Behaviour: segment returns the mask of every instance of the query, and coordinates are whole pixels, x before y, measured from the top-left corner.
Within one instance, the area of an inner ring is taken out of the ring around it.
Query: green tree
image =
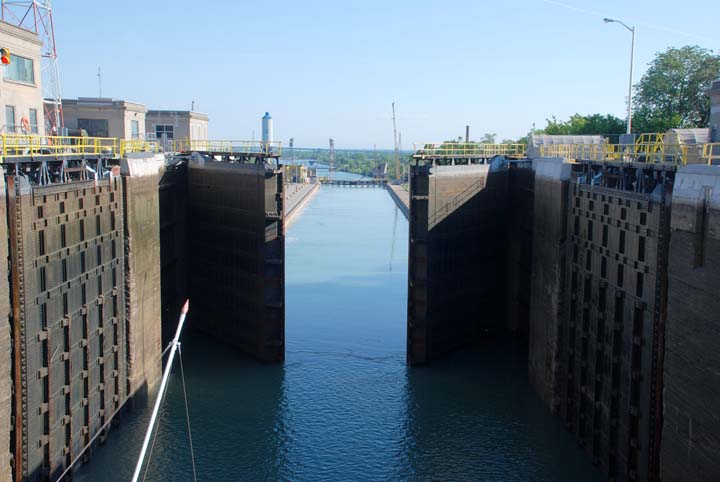
[[[496,138],[497,134],[493,133],[485,133],[479,142],[481,143],[488,144],[495,144],[496,142]]]
[[[626,132],[626,122],[610,114],[593,114],[589,115],[573,114],[568,121],[558,121],[554,116],[550,119],[546,119],[547,125],[540,133],[555,135],[612,135],[621,134]]]
[[[672,48],[656,54],[647,71],[635,87],[635,110],[633,120],[635,132],[662,132],[671,128],[704,127],[708,125],[710,108],[709,99],[705,92],[709,88],[712,81],[720,76],[720,56],[713,54],[710,50],[695,46],[687,46],[680,48]]]

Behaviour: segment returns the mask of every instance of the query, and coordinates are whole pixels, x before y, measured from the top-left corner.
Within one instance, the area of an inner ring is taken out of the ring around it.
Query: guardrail
[[[278,156],[282,154],[282,149],[281,142],[277,141],[270,142],[256,141],[202,140],[195,140],[183,139],[181,140],[175,140],[170,143],[170,149],[174,152],[193,152],[191,151],[236,154],[257,154],[271,156]]]
[[[125,157],[127,153],[156,153],[161,151],[159,142],[142,140],[141,139],[120,140],[120,157]]]
[[[639,135],[634,144],[571,144],[543,145],[539,147],[540,155],[546,157],[562,157],[572,161],[588,160],[657,163],[666,163],[678,165],[697,164],[720,164],[720,143],[708,144],[686,144],[681,141],[673,134],[652,133]]]
[[[77,154],[85,155],[115,157],[118,153],[118,139],[112,138],[55,136],[21,135],[8,134],[0,136],[1,155],[3,160],[24,157],[31,157],[35,158],[68,156]]]
[[[159,143],[141,140],[120,140],[116,138],[108,138],[77,136],[49,136],[5,134],[0,136],[0,155],[3,160],[21,158],[52,158],[76,156],[88,157],[86,156],[114,158],[122,157],[131,152],[160,152]]]
[[[720,143],[709,143],[703,145],[703,151],[702,155],[703,159],[707,160],[707,165],[720,165]]]
[[[526,146],[523,144],[500,144],[478,143],[464,143],[447,142],[443,143],[427,143],[414,146],[414,157],[470,157],[485,158],[497,155],[518,156],[526,156]]]
[[[698,159],[696,163],[700,162],[700,146],[690,146],[683,144],[638,143],[629,145],[596,144],[592,145],[576,144],[546,145],[540,146],[540,155],[544,157],[562,157],[572,161],[590,160],[601,161],[615,161],[657,163],[668,163],[678,165],[687,165],[691,159]]]

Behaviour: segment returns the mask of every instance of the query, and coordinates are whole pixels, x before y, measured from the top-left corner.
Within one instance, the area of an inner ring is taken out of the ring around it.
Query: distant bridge
[[[340,186],[353,187],[385,187],[387,184],[387,180],[377,180],[373,179],[369,180],[341,180],[322,178],[319,182],[324,185]]]

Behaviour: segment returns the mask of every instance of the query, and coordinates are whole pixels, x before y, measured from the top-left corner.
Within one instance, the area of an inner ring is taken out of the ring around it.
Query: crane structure
[[[334,145],[334,141],[333,139],[329,139],[329,149],[330,153],[329,164],[329,179],[332,179],[334,170],[335,152]]]
[[[64,126],[56,45],[51,4],[51,0],[1,0],[1,12],[0,16],[3,21],[37,34],[43,45],[41,53],[41,73],[43,92],[45,126],[47,135],[63,135]]]

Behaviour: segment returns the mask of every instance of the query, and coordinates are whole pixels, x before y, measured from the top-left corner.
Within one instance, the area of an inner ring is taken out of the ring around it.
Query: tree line
[[[716,55],[710,50],[696,46],[687,46],[680,48],[671,48],[657,54],[638,83],[634,85],[632,132],[637,134],[644,133],[664,132],[673,128],[708,127],[710,111],[710,100],[706,93],[713,80],[720,78],[720,55]],[[626,121],[611,114],[582,114],[576,113],[566,120],[558,120],[554,115],[547,119],[545,128],[531,131],[520,139],[501,139],[500,143],[517,143],[526,144],[531,134],[566,135],[604,135],[616,141],[618,137],[626,132]],[[388,163],[388,177],[394,178],[394,153],[386,151],[377,152],[369,151],[335,152],[336,169],[371,176],[374,168],[384,163]],[[296,151],[296,159],[313,159],[326,164],[329,160],[329,150]],[[474,143],[498,143],[497,134],[487,133]],[[409,157],[406,153],[401,155],[401,162],[406,163]],[[464,142],[461,138],[446,143]]]
[[[714,79],[720,78],[720,55],[716,55],[710,50],[695,46],[687,46],[680,48],[670,48],[663,52],[657,53],[646,72],[634,87],[634,93],[632,119],[632,132],[637,134],[644,133],[664,132],[674,128],[703,128],[708,126],[710,113],[710,99],[706,93]],[[610,136],[618,136],[626,132],[626,119],[622,119],[610,114],[598,114],[585,115],[576,114],[564,121],[559,121],[553,116],[546,120],[547,124],[543,129],[535,130],[529,134],[542,134],[580,135],[599,134]],[[519,142],[527,142],[526,136]]]

